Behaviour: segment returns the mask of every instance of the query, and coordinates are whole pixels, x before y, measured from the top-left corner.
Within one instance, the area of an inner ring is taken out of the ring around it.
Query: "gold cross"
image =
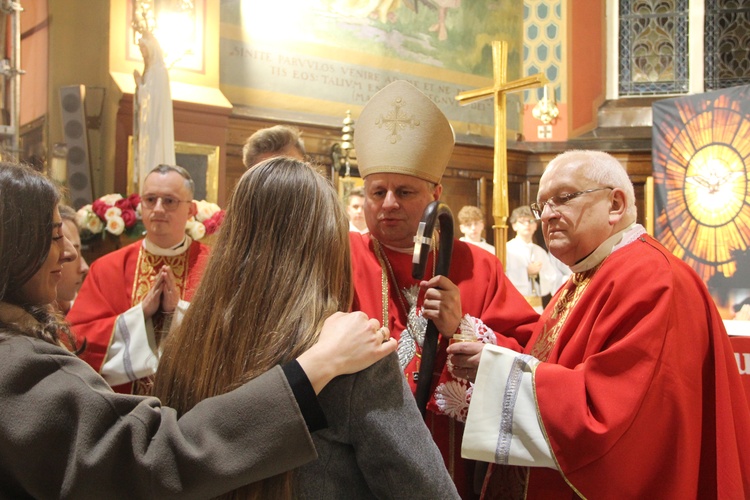
[[[413,117],[407,117],[402,111],[403,104],[401,98],[398,98],[393,102],[394,110],[386,116],[381,115],[375,124],[379,127],[384,127],[391,132],[389,139],[392,145],[402,140],[399,131],[404,129],[408,126],[413,129],[415,127],[420,125],[420,122]]]
[[[507,41],[492,41],[494,86],[462,92],[457,95],[456,99],[462,106],[485,98],[494,97],[495,108],[494,113],[495,124],[494,149],[493,204],[492,208],[494,223],[494,238],[496,254],[505,267],[506,262],[507,220],[509,214],[508,201],[506,120],[506,93],[524,90],[541,86],[547,83],[547,79],[541,73],[516,80],[511,82],[507,82]]]

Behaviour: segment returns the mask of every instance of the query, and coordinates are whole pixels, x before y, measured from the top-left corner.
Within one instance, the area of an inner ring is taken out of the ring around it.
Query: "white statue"
[[[140,192],[145,178],[149,171],[160,164],[174,165],[176,161],[175,156],[173,110],[168,72],[160,45],[151,32],[144,32],[138,43],[144,60],[144,68],[142,76],[136,68],[134,75],[136,86],[134,109],[134,125],[133,142],[134,164],[133,174],[136,185],[136,192]]]

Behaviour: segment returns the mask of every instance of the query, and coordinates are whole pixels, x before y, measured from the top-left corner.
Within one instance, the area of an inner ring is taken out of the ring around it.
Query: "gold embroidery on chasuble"
[[[181,254],[173,256],[160,256],[152,254],[141,247],[139,251],[131,299],[133,306],[142,302],[163,266],[168,265],[171,269],[175,278],[175,283],[179,290],[180,298],[184,297],[189,265],[189,249]],[[154,339],[157,350],[171,323],[171,315],[166,315],[160,310],[152,318],[154,330]],[[133,382],[133,394],[151,395],[153,383],[153,377],[150,376]]]
[[[530,354],[541,361],[547,361],[552,350],[558,338],[560,331],[567,320],[570,312],[575,306],[585,291],[594,275],[600,266],[597,266],[589,270],[579,273],[575,273],[572,278],[566,285],[553,307],[553,311],[545,323],[542,332],[535,342]]]
[[[151,287],[153,282],[163,266],[168,265],[171,269],[175,278],[176,285],[180,291],[180,297],[184,297],[185,282],[187,281],[189,249],[181,254],[174,256],[160,256],[149,253],[144,248],[140,248],[138,258],[133,286],[131,304],[133,306],[142,302]]]

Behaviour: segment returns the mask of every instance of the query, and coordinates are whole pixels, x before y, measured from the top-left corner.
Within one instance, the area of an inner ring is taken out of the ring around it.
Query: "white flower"
[[[108,208],[106,212],[105,213],[105,220],[109,221],[111,219],[117,217],[121,217],[122,213],[122,210],[117,207],[113,206],[109,208]]]
[[[125,228],[125,224],[123,219],[118,215],[107,219],[107,231],[114,235],[118,235],[122,234]]]
[[[185,229],[189,236],[194,240],[200,240],[205,236],[206,230],[205,226],[200,222],[191,219],[187,221]]]
[[[93,234],[97,234],[102,232],[104,228],[104,224],[95,213],[91,212],[87,219],[86,219],[84,227],[89,230]],[[124,227],[124,221],[123,224]]]
[[[114,205],[118,200],[123,199],[123,195],[116,193],[111,194],[105,195],[100,198],[100,200],[108,205]]]
[[[75,219],[76,225],[80,228],[87,228],[87,222],[90,216],[93,215],[92,206],[91,204],[87,204],[81,208],[76,212]]]
[[[198,200],[195,202],[197,207],[197,212],[195,217],[197,221],[201,222],[208,219],[221,209],[217,204],[216,204],[202,200]]]

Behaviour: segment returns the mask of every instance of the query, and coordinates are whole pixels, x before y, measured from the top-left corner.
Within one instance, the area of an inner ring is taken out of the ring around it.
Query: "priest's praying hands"
[[[165,264],[154,280],[151,288],[144,298],[141,304],[145,318],[151,318],[160,310],[165,313],[173,313],[180,299],[180,292],[173,273],[170,267]]]

